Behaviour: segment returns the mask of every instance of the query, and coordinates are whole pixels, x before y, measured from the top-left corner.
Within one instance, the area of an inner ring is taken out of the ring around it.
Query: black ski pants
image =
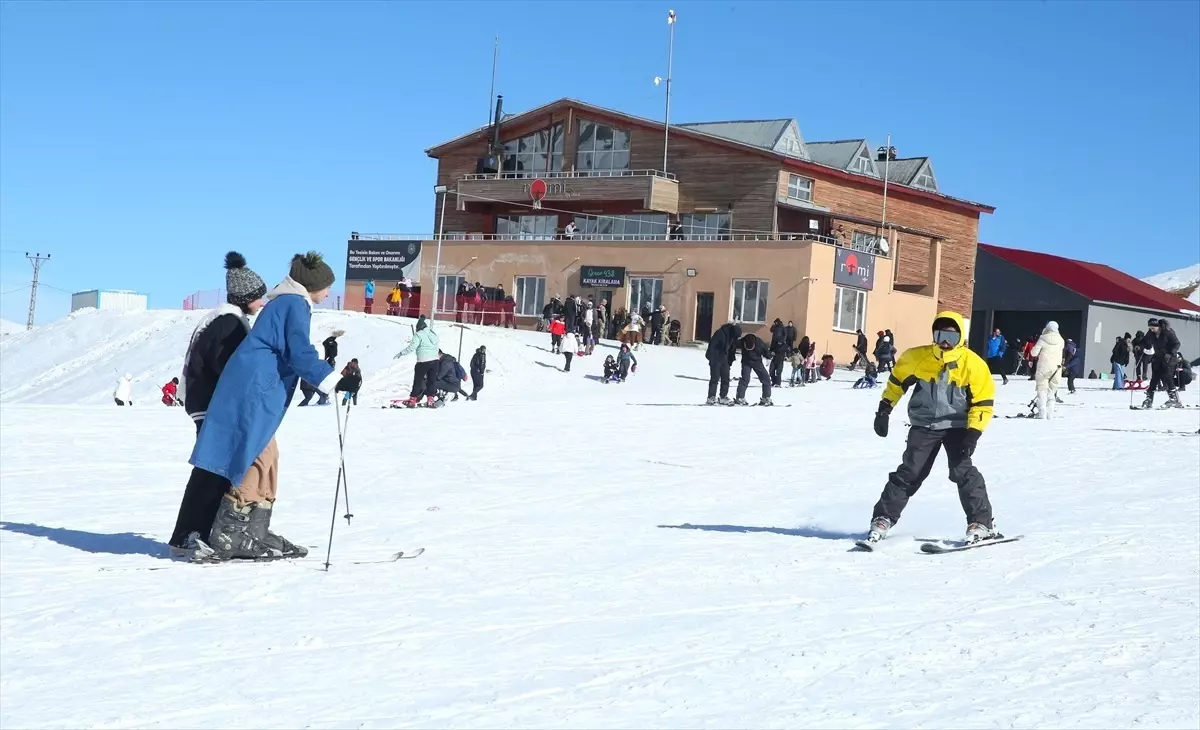
[[[918,490],[928,476],[942,446],[946,448],[950,480],[957,485],[960,501],[968,522],[992,526],[992,511],[983,476],[973,465],[971,459],[962,455],[962,445],[967,429],[932,430],[913,426],[909,431],[901,465],[891,474],[879,500],[873,511],[873,519],[881,516],[886,517],[896,524],[909,500]]]
[[[565,361],[564,372],[570,372],[571,363],[574,353],[565,351],[561,354],[563,354]]]
[[[437,393],[437,376],[440,364],[438,360],[419,362],[415,365],[413,385],[410,397],[415,399],[424,396],[434,397]]]
[[[742,362],[741,376],[737,390],[737,398],[744,399],[750,383],[750,376],[752,372],[757,376],[762,386],[762,398],[770,398],[772,389],[770,376],[766,368],[761,361],[756,361],[752,363]]]
[[[1170,394],[1175,393],[1176,389],[1174,375],[1164,359],[1160,358],[1156,355],[1151,361],[1150,365],[1151,373],[1149,386],[1147,388],[1147,395],[1149,396],[1161,389],[1165,389]]]
[[[772,358],[770,370],[770,378],[773,386],[778,387],[782,387],[782,381],[785,358],[784,352],[780,350],[774,353]]]
[[[710,367],[710,377],[708,389],[708,397],[711,398],[717,397],[719,388],[719,394],[721,398],[727,398],[729,392],[731,373],[730,374],[731,363],[725,358],[709,361]]]
[[[471,371],[471,376],[473,385],[473,389],[470,397],[475,398],[480,391],[484,388],[484,372]]]
[[[193,468],[180,505],[175,526],[169,544],[176,547],[185,547],[189,534],[196,531],[206,544],[222,499],[231,488],[231,483],[225,478],[199,468]],[[204,421],[196,421],[197,436]]]
[[[1007,375],[1004,371],[1004,367],[1003,356],[998,356],[988,359],[987,363],[988,363],[990,372],[994,374],[1001,374],[1004,385],[1007,384],[1008,380]]]
[[[560,351],[562,342],[562,335],[552,334],[551,339],[552,353],[556,354]]]

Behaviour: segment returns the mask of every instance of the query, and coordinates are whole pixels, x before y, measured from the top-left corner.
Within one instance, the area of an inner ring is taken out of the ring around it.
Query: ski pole
[[[344,516],[348,524],[353,516],[350,511],[348,499],[348,476],[346,473],[344,461],[344,447],[345,435],[348,431],[348,423],[350,404],[346,404],[346,417],[345,430],[343,428],[340,409],[335,405],[335,411],[338,421],[339,451],[338,489],[345,483],[345,493],[346,513]]]
[[[326,573],[329,569],[331,564],[330,560],[334,530],[336,523],[336,515],[340,494],[341,480],[339,471],[339,477],[335,491],[335,496],[331,518],[331,523],[328,541],[327,556],[324,566]]]

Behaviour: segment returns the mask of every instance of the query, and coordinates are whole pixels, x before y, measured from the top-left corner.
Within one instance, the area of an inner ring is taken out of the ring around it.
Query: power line
[[[28,284],[20,287],[6,291],[0,292],[0,296],[7,296],[7,295],[22,291],[29,288]]]

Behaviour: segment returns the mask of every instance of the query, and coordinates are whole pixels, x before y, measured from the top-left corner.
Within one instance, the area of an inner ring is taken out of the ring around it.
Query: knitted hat
[[[244,308],[252,302],[266,296],[267,288],[263,280],[253,271],[247,267],[245,258],[239,253],[235,251],[230,251],[225,256],[227,302],[232,305]]]
[[[292,259],[289,276],[309,292],[315,292],[331,287],[335,280],[335,276],[331,268],[323,260],[321,255],[313,250],[306,254],[296,254]]]
[[[425,315],[420,315],[417,322],[415,327],[415,331],[421,331],[427,327],[428,325]]]
[[[1059,331],[1059,327],[1057,321],[1049,321],[1047,324],[1045,329],[1048,331],[1057,332]]]

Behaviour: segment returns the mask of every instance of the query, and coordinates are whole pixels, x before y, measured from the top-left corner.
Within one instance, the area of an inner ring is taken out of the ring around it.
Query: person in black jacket
[[[339,330],[334,332],[327,338],[323,341],[324,357],[325,361],[332,367],[336,367],[336,360],[338,353],[338,343],[337,338],[345,333]]]
[[[854,346],[855,354],[854,358],[848,369],[855,370],[860,360],[865,366],[869,361],[867,354],[868,342],[867,338],[861,329],[856,331],[857,336],[856,345]]]
[[[771,355],[771,362],[769,375],[773,387],[781,387],[783,367],[788,352],[787,335],[786,328],[780,319],[776,318],[771,326],[771,342],[769,350]]]
[[[246,266],[246,259],[240,254],[233,250],[225,255],[226,282],[226,303],[205,317],[194,330],[184,360],[183,374],[177,395],[195,424],[198,436],[218,381],[230,357],[246,337],[250,328],[249,317],[255,314],[264,306],[267,287],[261,278]],[[169,544],[173,557],[190,558],[198,552],[212,552],[206,542],[225,491],[225,483],[210,483],[193,475],[185,489]]]
[[[806,335],[801,338],[797,348],[802,358],[807,358],[810,354],[810,348],[812,348],[809,337]],[[803,372],[802,382],[806,383],[815,381],[809,379],[809,372],[806,367]]]
[[[343,407],[353,401],[353,405],[357,405],[357,396],[363,381],[361,369],[357,358],[352,358],[341,372],[341,378],[335,387],[335,391],[344,393],[342,403]]]
[[[1135,370],[1133,379],[1139,384],[1144,380],[1146,367],[1146,360],[1144,354],[1144,348],[1145,332],[1138,330],[1132,341],[1132,354],[1134,361]]]
[[[1114,383],[1112,390],[1120,390],[1124,388],[1125,370],[1128,367],[1130,358],[1130,341],[1131,337],[1127,332],[1124,337],[1118,336],[1111,354],[1110,361],[1112,365],[1112,371]]]
[[[796,341],[798,333],[793,321],[789,320],[785,328],[785,340],[787,348],[787,354],[791,354],[794,350],[796,346]]]
[[[710,376],[707,405],[733,405],[728,396],[730,381],[730,369],[736,355],[737,344],[741,337],[741,328],[733,323],[725,323],[711,337],[706,352],[706,357],[710,366]],[[720,399],[718,400],[718,384],[720,389]]]
[[[1173,368],[1180,346],[1180,341],[1166,320],[1151,318],[1148,322],[1148,330],[1143,340],[1143,347],[1146,352],[1152,351],[1151,362],[1151,378],[1142,408],[1152,408],[1155,393],[1160,387],[1164,387],[1168,393],[1167,407],[1182,407],[1177,392]]]
[[[568,296],[563,303],[563,309],[564,321],[566,322],[568,330],[574,331],[577,325],[576,321],[578,314],[578,306],[574,296]]]
[[[651,327],[651,336],[650,343],[654,345],[662,345],[662,340],[663,328],[665,324],[665,306],[661,306],[651,314],[649,319],[649,323]]]
[[[751,372],[757,375],[762,385],[762,397],[757,405],[766,406],[773,405],[771,399],[771,381],[769,373],[763,363],[763,358],[769,355],[769,349],[765,342],[753,334],[747,334],[740,341],[739,346],[742,352],[742,362],[741,377],[737,390],[736,405],[748,405],[745,396],[749,385]]]
[[[468,400],[477,401],[477,396],[484,386],[484,377],[486,370],[486,350],[485,346],[480,346],[473,356],[470,362],[470,373],[473,385],[472,393],[468,396]]]

